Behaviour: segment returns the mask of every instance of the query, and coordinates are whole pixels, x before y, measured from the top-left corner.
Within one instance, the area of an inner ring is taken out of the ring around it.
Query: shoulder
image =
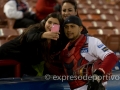
[[[42,32],[42,29],[37,26],[33,26],[35,25],[31,26],[25,30],[26,35],[27,34],[32,34]],[[26,32],[27,30],[27,33]]]
[[[89,36],[87,36],[87,39],[88,43],[92,43],[93,44],[99,42],[101,42],[101,40],[95,37]]]
[[[5,6],[9,5],[12,6],[16,5],[16,1],[15,0],[12,0],[8,1],[5,5]]]
[[[15,0],[11,0],[6,3],[7,4],[16,4],[16,1]]]
[[[88,47],[92,49],[98,47],[100,47],[105,46],[103,42],[99,39],[95,37],[89,36],[87,38]]]

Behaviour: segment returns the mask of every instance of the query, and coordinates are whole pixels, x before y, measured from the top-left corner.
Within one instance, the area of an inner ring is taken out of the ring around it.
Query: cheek
[[[73,31],[73,32],[75,36],[78,35],[79,32],[76,30]]]
[[[64,30],[65,35],[66,34],[66,30]]]
[[[64,16],[64,12],[61,11],[61,15],[63,19]]]
[[[76,15],[78,14],[74,11],[70,13],[72,14],[70,15]]]
[[[68,33],[66,32],[68,31],[64,30],[65,35]]]
[[[47,31],[48,25],[46,22],[45,27],[46,32]]]

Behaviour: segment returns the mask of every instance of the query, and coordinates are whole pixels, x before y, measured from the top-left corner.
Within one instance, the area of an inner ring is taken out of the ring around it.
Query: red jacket
[[[56,4],[57,3],[56,0],[38,0],[36,4],[36,14],[38,19],[40,20],[44,19],[47,15],[53,12],[54,12],[54,7]]]

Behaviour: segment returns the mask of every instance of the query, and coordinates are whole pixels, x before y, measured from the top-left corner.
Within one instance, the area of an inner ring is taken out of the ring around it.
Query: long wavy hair
[[[19,38],[21,42],[23,42],[21,41],[25,38],[23,37],[26,36],[28,32],[34,28],[37,28],[42,31],[46,31],[45,28],[45,24],[48,19],[52,17],[55,18],[57,18],[60,23],[60,26],[62,24],[63,20],[60,14],[59,14],[55,12],[53,13],[51,13],[44,19],[39,23],[31,25],[27,28],[26,28],[22,34],[20,36],[20,38]]]
[[[60,24],[64,21],[63,20],[60,14],[59,14],[55,12],[54,13],[50,13],[46,18],[39,23],[37,24],[32,25],[25,29],[24,31],[19,38],[19,39],[21,43],[25,41],[27,33],[31,30],[35,30],[33,29],[35,28],[41,31],[45,32],[46,31],[45,28],[45,24],[48,19],[52,17],[55,18],[57,18],[59,20]],[[45,61],[49,61],[50,57],[49,51],[50,53],[48,46],[49,45],[47,41],[47,38],[45,41],[44,39],[42,43],[40,43],[42,48],[39,48],[42,50],[39,50],[39,54],[40,52],[42,57]]]

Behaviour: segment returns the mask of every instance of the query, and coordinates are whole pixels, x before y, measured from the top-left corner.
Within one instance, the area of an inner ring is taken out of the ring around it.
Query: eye
[[[67,26],[63,27],[66,29],[69,27]]]
[[[72,12],[72,10],[67,10],[70,12]]]
[[[52,21],[48,21],[49,24],[52,24]]]
[[[67,10],[70,12],[74,11],[70,8],[70,9]]]
[[[52,23],[55,25],[59,25],[59,23]]]
[[[64,12],[66,12],[66,9],[61,10]]]

